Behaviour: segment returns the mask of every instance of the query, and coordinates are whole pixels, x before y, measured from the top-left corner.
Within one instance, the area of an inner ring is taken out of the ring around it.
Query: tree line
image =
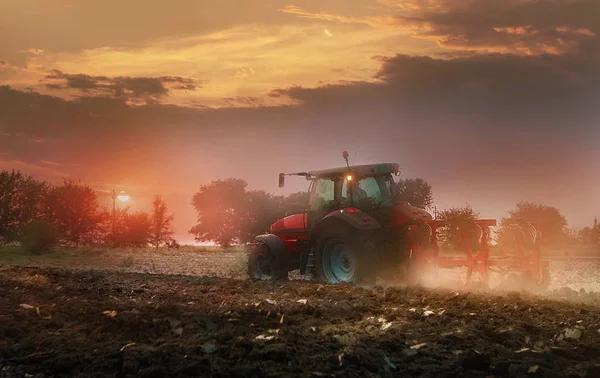
[[[172,223],[174,216],[168,213],[167,206],[160,196],[154,197],[151,213],[131,212],[128,207],[114,210],[99,205],[96,192],[89,186],[78,181],[65,180],[59,186],[36,180],[19,172],[0,171],[0,244],[19,243],[31,250],[42,251],[48,246],[58,245],[77,246],[97,245],[117,247],[137,247],[174,245]],[[252,242],[257,235],[268,232],[271,224],[289,214],[305,212],[308,205],[308,192],[297,192],[284,196],[271,194],[263,190],[248,190],[246,182],[241,179],[230,178],[222,180],[216,180],[201,186],[192,197],[192,205],[196,211],[198,221],[188,231],[198,242],[213,242],[222,247]],[[566,219],[556,207],[528,202],[520,202],[500,220],[496,241],[502,244],[503,232],[509,224],[525,220],[534,221],[543,234],[543,247],[563,248],[575,245],[600,247],[600,226],[595,219],[592,225],[579,230],[568,228]],[[405,178],[396,183],[396,200],[408,202],[415,206],[430,210],[434,203],[431,185],[421,178]],[[459,243],[456,231],[459,227],[466,228],[470,221],[479,217],[479,213],[468,206],[440,210],[437,218],[449,220],[449,226],[440,230],[440,240],[443,246],[458,247]]]
[[[153,200],[151,213],[139,212],[131,212],[129,207],[112,211],[112,208],[99,206],[96,190],[79,181],[65,179],[60,185],[53,185],[47,182],[37,180],[20,172],[1,170],[0,175],[0,244],[19,243],[31,251],[42,252],[57,245],[69,246],[96,245],[118,247],[142,247],[151,245],[157,247],[172,242],[173,231],[171,227],[173,215],[167,213],[167,206],[158,194]]]
[[[269,232],[270,225],[287,214],[305,212],[308,204],[308,192],[293,193],[287,196],[277,196],[262,190],[247,190],[247,183],[240,179],[230,178],[223,180],[216,180],[200,187],[199,191],[194,194],[192,203],[197,213],[197,224],[189,230],[198,242],[214,242],[221,246],[227,247],[233,244],[251,242],[257,234]],[[522,224],[526,221],[534,222],[538,230],[542,232],[542,246],[546,248],[566,248],[576,246],[589,246],[600,247],[600,226],[595,219],[593,226],[579,230],[568,228],[566,219],[556,207],[525,201],[521,201],[501,219],[493,239],[500,245],[507,244],[507,231],[509,224]],[[467,205],[442,210],[437,214],[437,218],[448,220],[449,226],[440,229],[439,240],[442,247],[460,248],[459,228],[467,230],[468,237],[475,246],[474,231],[471,221],[480,217],[478,212]],[[421,178],[407,178],[396,181],[396,200],[409,202],[414,206],[431,210],[434,203],[431,185]]]

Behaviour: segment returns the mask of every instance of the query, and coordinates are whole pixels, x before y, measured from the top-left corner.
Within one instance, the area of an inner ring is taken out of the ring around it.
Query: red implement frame
[[[490,227],[494,227],[497,223],[495,219],[481,219],[473,221],[481,231],[478,252],[474,254],[465,236],[464,230],[459,230],[461,243],[465,253],[465,258],[446,256],[440,256],[438,240],[438,228],[449,225],[445,220],[431,220],[426,222],[431,228],[431,238],[428,248],[421,248],[415,237],[415,232],[418,226],[412,226],[409,230],[408,238],[412,253],[412,259],[411,279],[416,280],[423,272],[432,272],[436,277],[440,268],[467,267],[466,282],[470,283],[474,272],[479,273],[482,283],[488,285],[491,271],[498,272],[504,277],[507,273],[516,271],[529,276],[539,283],[543,278],[542,268],[548,268],[548,261],[543,261],[540,245],[541,233],[534,225],[530,223],[536,231],[536,236],[530,253],[526,255],[524,245],[518,244],[515,253],[510,255],[501,250],[502,256],[490,257],[489,241],[490,235]]]

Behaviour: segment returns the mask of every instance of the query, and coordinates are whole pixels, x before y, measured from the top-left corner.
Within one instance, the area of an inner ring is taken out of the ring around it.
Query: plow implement
[[[546,288],[549,284],[549,262],[543,259],[540,243],[541,239],[541,233],[531,221],[523,224],[511,224],[506,229],[506,246],[499,248],[492,254],[490,247],[490,228],[497,225],[496,219],[479,219],[460,226],[455,226],[452,231],[457,235],[463,255],[440,253],[439,236],[440,229],[451,226],[447,220],[426,220],[423,225],[413,226],[409,229],[408,242],[412,253],[411,260],[411,281],[417,281],[419,276],[426,272],[438,278],[440,268],[466,268],[466,281],[469,285],[473,280],[473,273],[478,274],[481,284],[489,286],[490,273],[498,273],[502,281],[512,274],[517,274],[538,286]],[[426,227],[430,234],[429,244],[424,245],[419,242],[416,236],[419,227]]]

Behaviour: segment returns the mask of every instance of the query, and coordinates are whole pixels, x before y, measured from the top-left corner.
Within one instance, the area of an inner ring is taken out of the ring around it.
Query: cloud
[[[41,160],[40,162],[44,165],[59,167],[60,166],[64,166],[64,164],[52,161],[46,160]]]
[[[99,96],[106,96],[122,100],[133,103],[156,103],[162,98],[169,95],[172,90],[194,91],[199,87],[193,79],[185,78],[174,76],[150,77],[118,77],[96,76],[84,74],[66,74],[58,70],[54,70],[44,78],[46,87],[53,90],[74,89],[86,95]]]
[[[68,173],[54,169],[54,168],[45,166],[40,164],[26,162],[22,160],[14,159],[0,159],[0,169],[7,170],[20,170],[43,179],[49,179],[66,178],[71,176]]]
[[[429,40],[446,49],[460,49],[528,55],[545,53],[560,54],[575,51],[582,43],[597,37],[600,20],[600,3],[595,0],[571,0],[560,2],[547,1],[485,0],[457,1],[392,1],[387,0],[378,2],[391,8],[388,16],[348,16],[326,12],[312,12],[293,5],[285,7],[280,11],[305,18],[342,23],[365,24],[375,28],[392,29],[409,33],[415,38]]]
[[[22,51],[24,53],[35,55],[44,55],[44,50],[42,49],[33,48],[29,49]]]
[[[357,16],[347,16],[325,12],[311,12],[303,9],[295,5],[288,5],[280,9],[281,12],[294,15],[302,18],[327,21],[331,21],[343,23],[358,24],[363,24],[378,28],[382,28],[397,29],[396,19],[391,16],[369,16],[365,17]]]
[[[190,108],[162,105],[149,101],[139,108],[133,108],[122,102],[123,97],[147,98],[165,96],[171,86],[189,90],[193,84],[179,77],[137,78],[82,75],[69,75],[56,70],[47,79],[64,90],[71,89],[89,95],[70,100],[0,86],[0,125],[5,124],[4,131],[25,131],[45,140],[78,133],[95,133],[98,137],[119,129],[128,130],[120,139],[137,138],[137,133],[152,135],[156,132],[172,131],[175,126],[181,130],[194,130],[199,133],[219,127],[232,127],[243,123],[259,128],[269,123],[264,121],[275,114],[293,117],[296,112],[302,114],[309,109],[313,112],[348,110],[357,112],[385,107],[392,111],[416,114],[425,109],[435,112],[478,114],[491,118],[508,119],[529,114],[541,118],[546,114],[558,114],[559,120],[571,116],[574,120],[592,116],[600,90],[600,49],[592,41],[581,45],[578,51],[562,55],[549,54],[530,56],[514,54],[469,54],[448,58],[434,58],[429,56],[398,54],[391,57],[378,57],[373,61],[380,66],[378,71],[370,77],[364,72],[358,80],[332,82],[314,86],[288,86],[271,89],[269,97],[243,95],[224,97],[222,101],[227,106],[217,111],[197,102]],[[295,107],[277,105],[282,103],[296,104]],[[349,66],[345,70],[358,70],[361,68]],[[249,107],[243,112],[239,107]],[[112,97],[96,97],[108,94]]]
[[[228,107],[235,107],[239,106],[248,107],[254,107],[265,106],[267,105],[266,101],[262,98],[256,97],[245,97],[240,96],[236,97],[225,98],[224,100]]]
[[[160,38],[147,44],[120,48],[109,46],[73,52],[58,52],[47,50],[43,56],[29,56],[26,70],[19,70],[5,76],[0,82],[21,89],[30,87],[41,93],[56,95],[66,98],[90,94],[94,89],[88,89],[87,93],[72,88],[55,91],[65,86],[67,74],[70,80],[83,87],[96,85],[96,78],[138,77],[157,78],[168,76],[187,78],[202,78],[195,85],[202,84],[202,90],[190,91],[174,90],[159,99],[161,103],[177,104],[196,103],[210,107],[220,107],[227,106],[224,99],[232,97],[264,97],[270,89],[297,84],[317,85],[321,82],[354,79],[358,76],[365,80],[377,70],[378,63],[369,58],[384,51],[391,51],[401,44],[409,53],[419,51],[421,42],[408,37],[398,38],[394,29],[389,31],[353,25],[341,25],[327,28],[336,38],[327,38],[324,34],[322,25],[295,20],[285,25],[274,25],[269,23],[241,25],[205,34],[184,35]],[[347,77],[343,71],[332,75],[332,69],[347,66],[349,62],[365,71],[356,70]],[[54,68],[62,74],[60,79],[44,79]],[[274,8],[273,12],[282,17],[286,17]]]
[[[536,107],[543,103],[556,103],[560,109],[590,104],[600,92],[600,68],[595,64],[600,56],[597,52],[591,51],[586,55],[542,56],[525,56],[501,54],[481,54],[451,59],[438,59],[426,56],[411,56],[400,54],[393,57],[381,57],[382,66],[376,77],[380,82],[352,82],[341,85],[329,85],[313,88],[298,86],[271,91],[272,96],[288,96],[296,102],[318,106],[325,104],[332,105],[376,101],[395,104],[405,109],[418,104],[436,107],[437,111],[442,109],[496,114],[495,110],[509,105],[515,109],[530,109],[535,112],[540,111]]]

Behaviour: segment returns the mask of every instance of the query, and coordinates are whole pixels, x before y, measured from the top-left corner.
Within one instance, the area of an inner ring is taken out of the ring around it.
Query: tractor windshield
[[[341,197],[341,201],[342,207],[349,206],[356,206],[363,209],[386,207],[390,207],[394,205],[394,183],[392,177],[386,174],[386,175],[371,176],[361,177],[357,180],[345,178],[342,184]]]

